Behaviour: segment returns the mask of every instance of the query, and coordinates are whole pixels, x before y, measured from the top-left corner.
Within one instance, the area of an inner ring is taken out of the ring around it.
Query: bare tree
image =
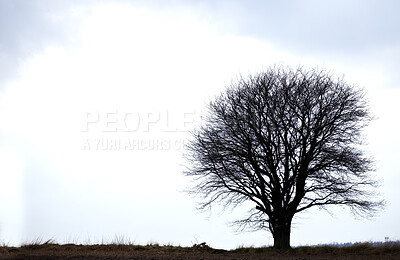
[[[275,66],[267,71],[231,84],[228,89],[209,104],[209,112],[204,125],[194,132],[193,137],[188,146],[190,166],[184,174],[197,180],[191,190],[200,196],[201,200],[200,208],[206,209],[216,202],[235,207],[245,202],[253,202],[254,206],[247,217],[236,222],[244,227],[259,229],[268,228],[274,238],[274,247],[278,249],[290,248],[290,239],[291,225],[294,215],[312,207],[326,208],[331,205],[347,206],[356,214],[363,216],[373,215],[383,205],[383,201],[375,200],[375,190],[377,183],[369,176],[373,170],[373,161],[362,150],[363,139],[361,131],[372,119],[362,91],[340,79],[334,79],[329,73],[317,69],[307,70],[300,68],[293,70]]]

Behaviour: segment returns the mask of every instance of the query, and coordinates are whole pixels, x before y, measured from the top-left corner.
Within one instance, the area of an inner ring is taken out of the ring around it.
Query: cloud
[[[381,94],[372,96],[380,114],[386,114],[394,99],[385,104],[385,95],[396,95],[396,91],[379,92],[387,86],[398,86],[397,72],[399,51],[396,37],[388,39],[387,31],[379,31],[391,18],[390,31],[397,22],[383,6],[348,6],[349,10],[342,10],[343,3],[297,2],[287,5],[280,2],[244,1],[103,1],[97,2],[53,1],[13,2],[0,1],[5,16],[0,15],[3,37],[0,41],[0,55],[3,61],[2,80],[13,78],[3,86],[0,97],[0,118],[1,152],[6,155],[11,149],[10,162],[20,162],[23,168],[3,166],[3,177],[17,186],[21,179],[24,185],[19,198],[25,213],[24,235],[64,238],[67,229],[84,240],[87,236],[111,236],[124,231],[137,235],[137,241],[145,243],[152,239],[187,243],[197,234],[202,233],[209,243],[209,223],[193,213],[190,202],[178,191],[187,184],[180,174],[180,168],[183,163],[181,149],[135,149],[154,146],[153,141],[181,141],[186,139],[188,127],[183,127],[186,111],[199,116],[207,101],[220,91],[240,74],[246,75],[277,63],[310,66],[325,66],[337,73],[346,73],[346,79]],[[214,220],[212,230],[219,230],[212,237],[219,241],[216,246],[233,247],[240,236],[231,237],[225,227],[225,220]],[[136,140],[133,151],[107,151],[107,140]],[[88,138],[94,148],[97,142],[103,140],[105,149],[81,151]],[[140,124],[136,132],[123,132],[125,124]],[[376,131],[380,133],[383,127],[393,126],[387,116]],[[379,16],[370,21],[365,17],[375,10]],[[92,121],[87,132],[82,131],[86,126],[88,115]],[[165,220],[154,225],[159,215],[166,216]],[[254,235],[249,233],[250,241],[261,241]],[[115,126],[118,130],[113,132],[103,130]],[[389,140],[378,140],[377,146]],[[135,115],[124,121],[128,113]],[[171,132],[175,128],[184,131]],[[360,35],[352,35],[359,30]]]
[[[32,55],[44,50],[49,45],[64,45],[73,43],[73,39],[69,37],[71,32],[76,30],[76,25],[79,24],[80,18],[84,17],[87,10],[83,4],[76,1],[64,1],[36,0],[30,1],[17,0],[13,1],[0,1],[0,88],[8,80],[19,75],[19,66],[28,58]],[[84,3],[89,4],[90,0]]]
[[[343,52],[347,53],[364,52],[376,48],[388,48],[400,45],[400,36],[396,31],[400,24],[400,19],[397,14],[400,5],[398,1],[319,1],[312,0],[310,1],[228,1],[219,1],[218,4],[207,3],[211,16],[219,22],[228,21],[234,24],[231,31],[241,35],[246,35],[273,42],[286,50],[300,51],[312,53],[331,52]]]
[[[21,203],[24,210],[23,238],[56,236],[61,240],[66,226],[83,240],[86,232],[97,237],[114,235],[126,229],[134,233],[141,229],[140,237],[148,237],[157,233],[147,234],[140,225],[167,230],[163,235],[166,240],[186,241],[190,240],[176,237],[167,238],[174,226],[161,221],[156,225],[151,223],[137,224],[147,219],[157,220],[151,216],[168,215],[170,223],[175,223],[177,216],[193,216],[192,208],[179,208],[189,201],[176,191],[182,189],[184,182],[181,175],[182,153],[182,142],[187,136],[188,127],[183,127],[184,113],[199,113],[208,98],[221,91],[231,78],[239,72],[247,73],[263,64],[265,59],[274,60],[283,60],[285,55],[266,44],[246,38],[238,38],[219,34],[206,22],[197,20],[183,10],[150,8],[128,4],[102,3],[91,7],[90,15],[81,21],[79,29],[66,34],[75,40],[74,45],[53,43],[49,40],[29,56],[25,56],[19,67],[20,76],[7,83],[0,96],[0,134],[16,152],[25,167],[12,172],[22,180],[22,199],[15,203]],[[141,124],[138,130],[126,133],[122,131],[110,132],[104,131],[109,113],[115,113],[118,118],[117,129],[124,128],[123,121],[125,113],[139,114]],[[107,144],[116,140],[131,140],[135,149],[113,151]],[[87,112],[100,118],[95,124],[91,124],[88,132],[83,132]],[[99,139],[105,149],[82,151],[85,140],[89,140],[94,148]],[[104,226],[111,218],[116,224]],[[10,170],[3,179],[9,180]]]

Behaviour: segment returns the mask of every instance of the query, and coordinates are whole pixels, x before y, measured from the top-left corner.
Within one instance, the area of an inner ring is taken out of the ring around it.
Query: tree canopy
[[[374,170],[373,160],[364,152],[362,131],[372,118],[362,89],[347,83],[341,78],[335,78],[327,71],[315,69],[307,70],[300,68],[293,70],[289,68],[273,67],[262,73],[240,79],[209,103],[209,112],[203,125],[193,133],[193,137],[188,146],[190,165],[185,174],[197,180],[196,185],[190,190],[200,196],[200,208],[207,209],[214,203],[235,207],[245,202],[252,202],[254,206],[247,216],[235,223],[243,226],[258,229],[267,229],[274,235],[274,248],[289,248],[291,225],[294,215],[312,207],[328,208],[328,206],[337,205],[349,207],[354,213],[363,216],[373,215],[384,203],[375,197],[377,183],[371,175]]]

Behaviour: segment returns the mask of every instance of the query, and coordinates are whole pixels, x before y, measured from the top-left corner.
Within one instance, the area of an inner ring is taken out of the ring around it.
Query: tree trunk
[[[274,239],[274,248],[277,249],[290,249],[290,228],[290,223],[285,223],[281,224],[275,224],[274,229],[273,235]]]

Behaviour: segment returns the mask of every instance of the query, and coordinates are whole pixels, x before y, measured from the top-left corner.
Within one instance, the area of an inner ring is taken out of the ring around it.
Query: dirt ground
[[[285,251],[281,252],[271,249],[258,248],[229,251],[207,248],[190,248],[153,246],[105,245],[82,246],[76,245],[39,245],[41,246],[9,247],[0,247],[0,259],[9,260],[23,259],[42,260],[76,259],[99,260],[109,260],[113,259],[120,260],[168,260],[172,259],[181,260],[213,260],[219,259],[223,260],[234,259],[256,259],[264,260],[286,259],[295,260],[316,259],[314,260],[349,259],[386,259],[400,259],[400,248],[372,249],[344,250],[328,248],[318,249],[306,249]]]

